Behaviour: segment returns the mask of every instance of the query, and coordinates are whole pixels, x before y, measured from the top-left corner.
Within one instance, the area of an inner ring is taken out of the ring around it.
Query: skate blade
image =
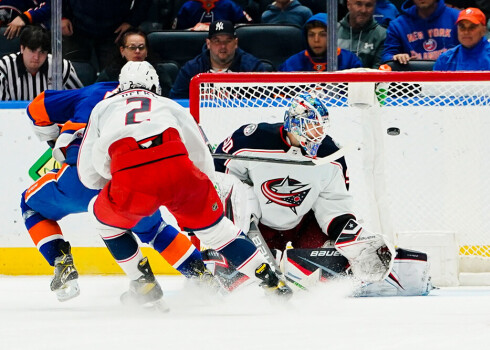
[[[74,298],[78,296],[80,293],[80,288],[79,288],[77,280],[70,280],[63,285],[63,287],[55,291],[57,298],[60,302],[64,302]]]
[[[144,303],[139,302],[138,300],[132,297],[126,293],[123,293],[120,298],[120,300],[124,307],[131,309],[136,309],[153,310],[165,313],[170,311],[170,309],[163,299],[161,299]]]
[[[154,307],[156,311],[163,313],[168,313],[170,310],[170,308],[167,303],[165,303],[161,298],[160,300],[155,303],[154,303],[153,307]]]
[[[128,306],[133,309],[138,309],[148,311],[153,311],[161,313],[167,313],[171,310],[167,303],[165,303],[161,298],[160,300],[152,302],[145,303],[145,304],[134,305]]]

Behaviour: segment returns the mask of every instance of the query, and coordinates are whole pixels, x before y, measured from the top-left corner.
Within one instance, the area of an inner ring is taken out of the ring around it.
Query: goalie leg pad
[[[252,280],[246,275],[237,270],[235,266],[221,253],[211,249],[201,252],[206,267],[216,278],[220,284],[226,291],[231,292],[241,287],[249,284]]]
[[[429,264],[427,260],[427,254],[417,251],[399,248],[395,251],[397,253],[391,273],[383,281],[371,283],[363,283],[355,295],[367,297],[374,296],[424,296],[429,294],[434,288],[432,285],[429,273]]]
[[[395,254],[394,249],[385,239],[382,235],[371,232],[365,229],[354,220],[350,219],[335,242],[335,247],[342,255],[348,259],[352,272],[357,279],[366,282],[371,282],[380,281],[387,277],[392,268]]]
[[[305,290],[313,287],[320,282],[333,279],[340,277],[345,276],[348,265],[348,260],[332,247],[326,248],[304,249],[285,249],[281,262],[281,268],[287,281],[296,289],[301,289]]]

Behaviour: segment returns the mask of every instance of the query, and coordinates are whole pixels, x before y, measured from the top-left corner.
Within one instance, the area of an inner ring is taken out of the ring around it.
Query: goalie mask
[[[284,121],[284,129],[289,132],[292,133],[309,156],[316,157],[317,151],[326,135],[330,124],[328,110],[321,100],[307,93],[303,93],[296,96],[291,102],[289,109],[285,112]]]
[[[121,72],[119,76],[119,91],[125,91],[130,89],[139,88],[143,88],[151,91],[161,95],[161,90],[159,82],[159,78],[155,70],[152,65],[145,61],[139,62],[129,61],[122,67]]]

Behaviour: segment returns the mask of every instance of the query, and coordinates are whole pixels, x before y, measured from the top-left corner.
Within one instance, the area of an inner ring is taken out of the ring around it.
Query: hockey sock
[[[185,276],[189,278],[193,276],[191,273],[191,263],[196,260],[202,260],[201,254],[186,236],[170,225],[165,225],[156,236],[153,242],[154,249],[159,252],[166,261]]]
[[[22,195],[21,208],[22,214],[24,221],[26,227],[32,240],[42,255],[51,266],[54,266],[54,259],[57,257],[63,254],[59,249],[59,244],[64,241],[61,229],[56,221],[47,219],[39,213],[33,210],[24,202],[24,194]]]
[[[248,277],[255,278],[255,270],[261,263],[265,262],[264,257],[259,252],[256,247],[250,239],[242,233],[235,239],[224,247],[218,250],[220,252],[241,272],[248,276]]]
[[[136,226],[135,226],[130,230],[137,235],[141,242],[151,244],[154,239],[159,232],[166,223],[162,220],[161,214],[158,209],[152,216],[145,217],[138,222]]]
[[[138,268],[138,263],[143,257],[136,240],[131,231],[125,231],[117,234],[102,236],[104,242],[112,255],[118,264],[128,276],[132,280],[136,280],[142,275],[140,270]]]

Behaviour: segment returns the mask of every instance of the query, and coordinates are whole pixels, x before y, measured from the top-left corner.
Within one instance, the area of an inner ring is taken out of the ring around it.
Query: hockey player
[[[352,199],[346,187],[347,182],[345,161],[341,159],[335,162],[309,167],[235,160],[223,160],[215,159],[216,171],[226,172],[234,175],[242,181],[252,185],[258,202],[258,210],[259,228],[268,246],[282,251],[290,241],[297,248],[319,248],[328,240],[335,241],[335,248],[348,259],[354,275],[364,281],[378,281],[384,279],[389,273],[393,263],[393,251],[382,236],[362,228],[352,212]],[[327,108],[319,99],[309,94],[300,94],[293,99],[284,119],[284,123],[270,124],[265,123],[244,125],[236,131],[217,148],[216,153],[227,153],[235,155],[256,155],[294,160],[327,156],[339,149],[327,134],[329,119]]]
[[[89,201],[98,194],[98,190],[88,189],[81,184],[77,173],[76,162],[83,132],[93,107],[119,85],[115,82],[95,84],[78,90],[48,90],[37,96],[28,106],[27,113],[32,122],[35,133],[42,141],[47,141],[53,149],[53,155],[62,165],[61,169],[52,170],[39,179],[22,194],[21,207],[26,226],[33,241],[48,263],[55,268],[55,275],[51,283],[51,288],[62,302],[78,295],[79,291],[77,280],[78,274],[73,262],[70,244],[64,237],[57,221],[70,214],[87,212]],[[150,244],[175,268],[187,277],[211,278],[210,273],[206,271],[200,254],[185,235],[163,221],[158,210],[153,215],[142,219],[132,230],[142,242]],[[147,260],[142,258],[138,244],[130,230],[125,230],[117,235],[101,236],[118,264],[125,270],[126,260],[138,255],[146,279],[153,279]],[[160,295],[161,291],[155,280],[155,293]]]
[[[118,92],[102,101],[93,109],[81,147],[78,160],[78,170],[81,181],[88,188],[101,190],[91,209],[99,224],[98,229],[107,237],[118,235],[135,225],[141,218],[150,215],[163,205],[173,214],[183,229],[195,233],[204,244],[222,253],[246,276],[259,279],[264,287],[275,294],[289,297],[292,291],[273,271],[251,241],[228,219],[224,217],[222,204],[209,177],[214,177],[214,168],[211,155],[192,116],[180,105],[159,95],[158,77],[153,67],[147,62],[128,62],[121,70]],[[133,278],[135,283],[144,288],[144,281],[139,281],[141,273],[137,265],[142,256],[136,256],[126,260],[125,272]]]
[[[312,279],[315,272],[320,272],[316,280],[343,274],[350,263],[354,275],[361,281],[374,283],[364,283],[358,293],[362,295],[426,295],[432,288],[428,274],[427,254],[397,248],[395,271],[386,278],[393,263],[394,251],[382,236],[368,231],[360,226],[352,212],[352,198],[347,190],[349,182],[345,160],[341,158],[334,162],[315,166],[299,166],[232,159],[215,159],[215,170],[233,175],[222,174],[220,195],[225,199],[225,209],[239,226],[260,245],[262,235],[268,247],[282,252],[290,241],[295,249],[284,252],[282,261],[286,262],[283,271],[292,266],[294,274],[285,274],[296,279],[291,280],[296,286],[298,281],[304,286],[308,278]],[[319,99],[309,94],[303,93],[295,97],[285,115],[283,123],[270,124],[266,123],[243,125],[217,147],[216,153],[227,153],[231,155],[281,158],[300,161],[306,158],[325,157],[337,151],[338,147],[330,136],[326,135],[329,119],[327,109]],[[249,222],[252,215],[258,222],[259,235],[253,232],[258,230]],[[336,251],[328,246],[333,241]]]

